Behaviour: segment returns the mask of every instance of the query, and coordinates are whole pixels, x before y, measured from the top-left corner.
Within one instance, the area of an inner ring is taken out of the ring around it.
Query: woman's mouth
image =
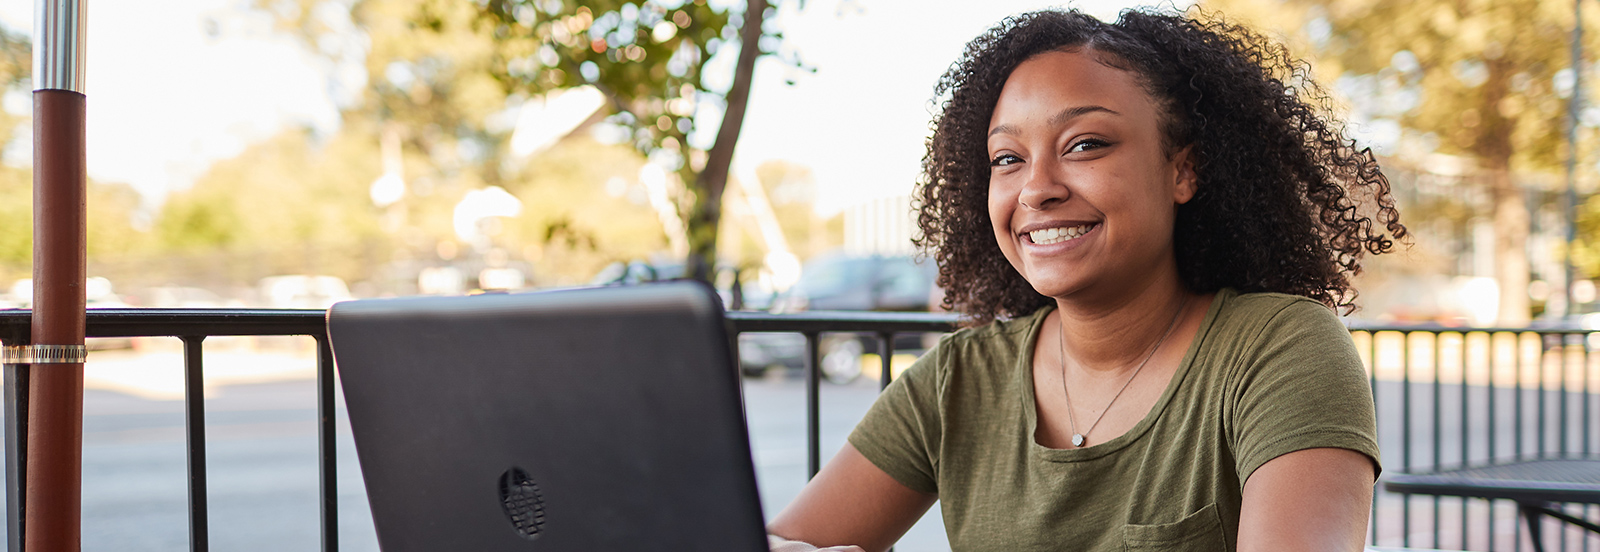
[[[1099,223],[1091,223],[1078,226],[1050,228],[1028,232],[1031,243],[1041,245],[1048,245],[1073,240],[1085,235],[1096,227]]]

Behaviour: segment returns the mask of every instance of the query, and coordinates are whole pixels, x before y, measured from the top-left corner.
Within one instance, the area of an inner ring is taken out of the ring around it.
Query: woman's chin
[[[1074,279],[1064,276],[1039,275],[1026,277],[1035,290],[1042,295],[1053,298],[1064,298],[1083,288],[1082,284]]]

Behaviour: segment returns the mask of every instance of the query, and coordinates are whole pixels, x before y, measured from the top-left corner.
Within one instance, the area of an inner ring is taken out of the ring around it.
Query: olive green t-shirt
[[[1257,467],[1288,452],[1330,446],[1362,452],[1378,463],[1374,409],[1362,362],[1346,329],[1330,309],[1307,298],[1281,294],[1239,294],[1225,289],[1216,296],[1178,369],[1151,411],[1127,433],[1101,444],[1070,450],[1045,448],[1035,442],[1036,414],[1031,374],[1032,352],[1049,306],[1029,316],[957,332],[944,338],[886,390],[849,437],[849,442],[877,466],[909,488],[938,495],[951,547],[954,551],[1111,550],[1234,550],[1244,483]]]

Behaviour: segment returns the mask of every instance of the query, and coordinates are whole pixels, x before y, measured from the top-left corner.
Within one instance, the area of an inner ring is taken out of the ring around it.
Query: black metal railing
[[[1516,459],[1594,454],[1597,440],[1594,403],[1600,395],[1600,375],[1590,354],[1591,341],[1600,346],[1600,334],[1581,329],[1457,328],[1434,325],[1378,325],[1357,322],[1350,329],[1366,361],[1379,416],[1380,442],[1387,472],[1424,471]],[[321,544],[324,551],[338,550],[338,516],[336,499],[334,366],[322,310],[98,309],[88,312],[88,337],[177,337],[183,344],[190,550],[208,550],[202,344],[206,338],[221,336],[311,336],[316,342]],[[826,312],[783,314],[729,312],[730,345],[737,351],[738,335],[751,332],[792,332],[805,336],[804,369],[808,475],[820,469],[821,344],[825,333],[844,332],[874,336],[881,365],[879,387],[889,384],[896,335],[950,331],[957,318],[942,314]],[[1429,546],[1468,549],[1521,549],[1523,536],[1514,505],[1504,502],[1379,494],[1373,505],[1370,544],[1416,546],[1427,536]],[[21,551],[24,470],[28,365],[4,366],[7,528],[10,551]],[[0,311],[0,340],[9,346],[27,343],[29,311]],[[1563,552],[1572,541],[1588,552],[1600,540],[1552,527]],[[1460,531],[1446,530],[1455,522],[1442,514],[1459,514]],[[1591,516],[1591,507],[1571,512]],[[1510,527],[1508,537],[1497,525]]]
[[[1380,444],[1386,473],[1415,473],[1541,458],[1594,458],[1600,429],[1596,422],[1596,399],[1600,397],[1600,371],[1591,352],[1600,348],[1600,334],[1594,330],[1566,328],[1461,328],[1430,324],[1396,326],[1355,322],[1349,326],[1367,365],[1378,414]],[[1379,493],[1375,498],[1368,542],[1390,546],[1480,550],[1523,550],[1525,538],[1514,501]],[[1547,550],[1595,550],[1600,538],[1550,520],[1543,530]],[[1562,505],[1569,514],[1593,518],[1595,508],[1589,505]]]
[[[86,317],[86,336],[91,338],[176,337],[182,341],[184,354],[185,425],[188,484],[189,539],[191,551],[208,551],[207,486],[203,383],[204,379],[202,343],[207,337],[234,336],[310,336],[316,340],[317,364],[316,368],[320,531],[323,551],[337,551],[338,527],[336,481],[334,362],[326,336],[325,312],[321,310],[115,309],[92,309]],[[32,367],[25,365],[4,365],[4,401],[8,551],[22,552],[25,472],[27,421],[28,374]],[[0,311],[0,341],[7,345],[20,345],[28,342],[31,312],[24,310]]]

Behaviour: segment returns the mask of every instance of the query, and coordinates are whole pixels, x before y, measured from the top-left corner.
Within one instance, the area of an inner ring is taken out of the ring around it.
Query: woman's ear
[[[1195,167],[1192,143],[1174,154],[1172,159],[1175,176],[1173,192],[1173,201],[1178,204],[1184,204],[1191,200],[1198,193],[1198,178]]]

